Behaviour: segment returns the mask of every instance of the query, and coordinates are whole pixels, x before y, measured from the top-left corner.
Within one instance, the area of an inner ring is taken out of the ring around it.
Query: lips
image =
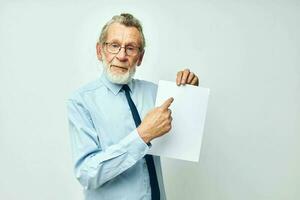
[[[111,65],[111,67],[115,67],[127,70],[129,68],[120,66],[115,65]]]

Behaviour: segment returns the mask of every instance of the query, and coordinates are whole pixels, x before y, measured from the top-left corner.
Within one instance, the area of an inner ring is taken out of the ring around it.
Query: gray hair
[[[143,51],[145,47],[145,40],[141,23],[140,22],[140,21],[131,14],[127,13],[120,13],[122,14],[113,16],[111,20],[106,23],[102,29],[99,39],[99,43],[102,44],[104,44],[107,38],[107,32],[110,25],[116,22],[126,26],[129,27],[133,27],[137,28],[140,33],[141,37],[141,45],[140,50]]]

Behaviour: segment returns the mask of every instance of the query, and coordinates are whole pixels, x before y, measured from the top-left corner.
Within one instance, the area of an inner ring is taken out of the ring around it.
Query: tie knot
[[[122,88],[125,92],[129,92],[130,90],[129,86],[126,84],[122,86]]]

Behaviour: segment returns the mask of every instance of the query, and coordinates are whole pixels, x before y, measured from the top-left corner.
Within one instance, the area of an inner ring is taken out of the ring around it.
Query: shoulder
[[[152,82],[143,80],[135,79],[135,86],[140,94],[144,95],[144,97],[148,99],[152,99],[153,102],[155,102],[156,97],[157,93],[158,85]]]
[[[84,97],[90,93],[92,93],[102,88],[103,87],[103,83],[98,79],[91,81],[83,85],[77,89],[72,92],[68,99],[68,100],[75,101],[81,101]]]
[[[158,86],[157,84],[149,81],[137,79],[134,79],[135,81],[136,86],[141,88],[143,89],[147,89],[156,93]]]

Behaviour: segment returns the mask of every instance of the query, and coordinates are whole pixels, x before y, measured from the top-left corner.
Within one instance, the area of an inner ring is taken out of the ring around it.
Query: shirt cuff
[[[124,143],[121,145],[127,146],[126,148],[132,158],[137,161],[145,156],[149,150],[149,147],[143,140],[140,136],[137,131],[137,129],[135,129],[120,143]]]

